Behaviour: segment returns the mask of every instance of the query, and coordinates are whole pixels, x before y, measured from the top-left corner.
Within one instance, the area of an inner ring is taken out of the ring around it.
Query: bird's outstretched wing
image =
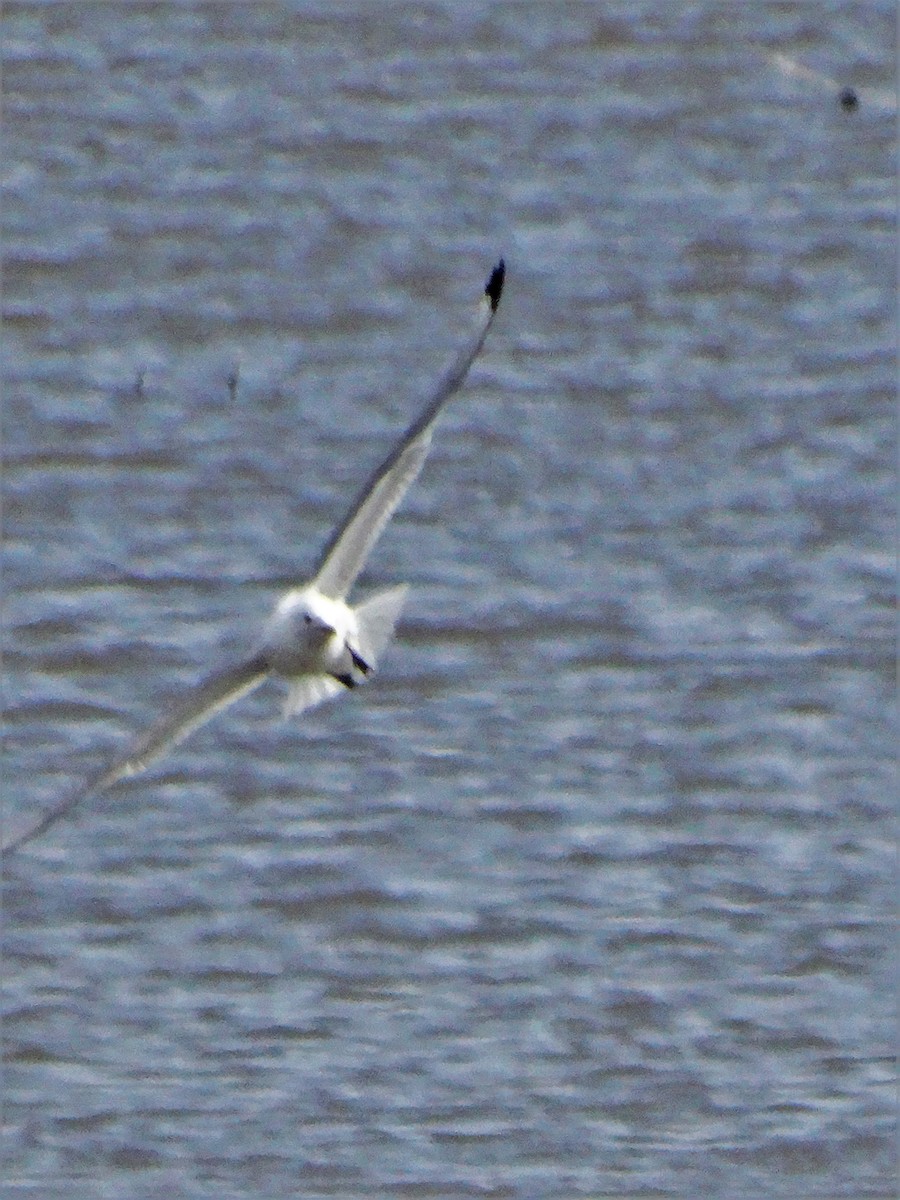
[[[386,524],[421,469],[429,449],[432,427],[444,404],[461,386],[470,367],[483,345],[499,303],[505,275],[505,266],[502,258],[489,276],[480,304],[474,329],[443,375],[424,409],[408,428],[388,457],[371,476],[348,515],[332,536],[322,553],[313,584],[323,595],[336,599],[345,598]]]
[[[80,786],[60,804],[38,818],[32,817],[22,828],[3,829],[3,842],[0,853],[7,854],[39,835],[90,795],[101,793],[123,779],[140,772],[216,714],[261,684],[271,672],[264,657],[259,655],[211,675],[170,707],[168,711],[107,766]]]
[[[499,302],[506,271],[502,259],[488,278],[474,330],[445,372],[427,405],[367,484],[353,508],[325,547],[313,585],[328,598],[344,599],[384,527],[421,468],[428,451],[432,427],[445,401],[458,390],[485,340]],[[4,827],[0,854],[10,853],[43,832],[90,795],[101,793],[125,778],[137,774],[221,710],[261,684],[272,671],[263,652],[211,676],[189,692],[120,755],[48,813],[27,819],[19,828]],[[380,594],[359,607],[359,613],[369,621],[372,646],[367,648],[374,661],[391,635],[403,597],[403,588]],[[291,712],[301,711],[342,690],[344,683],[329,676],[312,676],[296,681],[287,706]]]

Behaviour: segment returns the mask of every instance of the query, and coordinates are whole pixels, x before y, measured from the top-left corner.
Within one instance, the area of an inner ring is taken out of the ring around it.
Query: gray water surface
[[[150,772],[60,823],[4,866],[5,1173],[7,1195],[86,1197],[873,1197],[893,1196],[892,915],[895,212],[894,6],[889,3],[500,3],[492,4],[6,4],[4,16],[4,575],[7,726],[4,804],[9,814],[46,808],[203,673],[248,648],[279,591],[303,578],[358,487],[413,412],[456,341],[492,262],[507,256],[508,290],[484,354],[439,426],[430,462],[378,548],[360,588],[412,583],[400,636],[371,685],[296,722],[281,721],[275,687],[235,706]],[[860,104],[842,109],[838,90],[853,85]]]

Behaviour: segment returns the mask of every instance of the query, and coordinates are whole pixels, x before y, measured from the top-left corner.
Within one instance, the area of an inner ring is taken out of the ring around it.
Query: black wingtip
[[[496,311],[499,303],[503,288],[505,276],[505,261],[501,258],[493,269],[485,287],[485,294],[490,302],[492,311]]]

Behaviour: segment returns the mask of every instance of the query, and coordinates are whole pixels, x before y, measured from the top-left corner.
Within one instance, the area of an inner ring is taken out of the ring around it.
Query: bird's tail
[[[405,584],[376,593],[355,608],[359,630],[359,651],[362,658],[372,668],[376,667],[384,650],[393,636],[409,587]]]

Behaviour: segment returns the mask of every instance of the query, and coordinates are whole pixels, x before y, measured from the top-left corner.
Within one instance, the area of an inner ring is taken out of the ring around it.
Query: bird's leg
[[[366,677],[371,671],[371,666],[354,650],[348,644],[347,648],[354,666]]]

